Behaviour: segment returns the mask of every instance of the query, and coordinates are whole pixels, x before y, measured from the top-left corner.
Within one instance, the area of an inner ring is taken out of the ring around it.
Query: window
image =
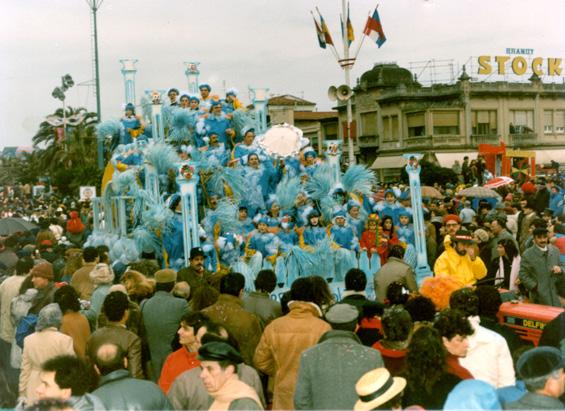
[[[544,110],[544,134],[553,134],[553,110]]]
[[[383,141],[397,141],[399,138],[399,122],[398,115],[394,115],[390,116],[385,116],[382,118],[383,122]]]
[[[556,110],[554,114],[555,124],[554,122],[555,129],[555,133],[560,134],[565,134],[565,110]]]
[[[488,134],[497,135],[497,114],[496,110],[476,110],[472,112],[472,134],[477,135],[490,135]]]
[[[425,135],[425,112],[420,112],[418,113],[414,113],[406,114],[406,118],[408,129],[408,137],[417,137]]]
[[[520,134],[533,133],[534,129],[534,114],[533,110],[510,110],[510,124],[509,128],[511,134]]]
[[[434,111],[433,114],[433,134],[438,135],[459,135],[459,111]]]
[[[371,112],[369,113],[361,113],[362,134],[365,136],[377,136],[377,112]]]

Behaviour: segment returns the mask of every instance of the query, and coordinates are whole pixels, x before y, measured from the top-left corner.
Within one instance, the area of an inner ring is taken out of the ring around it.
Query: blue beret
[[[211,91],[211,88],[209,84],[205,83],[204,83],[200,85],[199,84],[199,89],[201,89],[205,88],[209,91]]]

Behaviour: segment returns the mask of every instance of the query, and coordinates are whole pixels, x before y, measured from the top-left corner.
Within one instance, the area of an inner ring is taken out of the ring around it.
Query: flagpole
[[[340,59],[339,54],[333,42],[328,45],[330,45],[330,49],[334,55],[334,56],[339,65],[340,63]],[[317,6],[315,8],[319,16],[321,20],[322,18],[321,14]],[[314,17],[312,10],[311,12]]]
[[[352,105],[351,98],[347,98],[347,133],[349,165],[352,165],[356,163],[355,159],[353,143],[351,136],[352,110]],[[344,49],[344,59],[347,63],[349,60],[349,44],[347,30],[347,20],[348,18],[347,13],[346,0],[342,0],[342,37]],[[345,85],[350,88],[350,75],[351,65],[347,64],[343,66],[345,77]]]

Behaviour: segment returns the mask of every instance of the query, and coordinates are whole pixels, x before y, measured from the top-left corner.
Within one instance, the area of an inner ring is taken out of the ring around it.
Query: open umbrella
[[[496,177],[491,179],[486,183],[482,187],[493,189],[507,185],[513,183],[514,181],[511,177],[503,176],[499,176],[501,177]]]
[[[456,195],[476,198],[498,198],[501,196],[494,191],[488,188],[477,186],[460,190]]]
[[[443,198],[443,195],[436,188],[429,186],[422,186],[421,189],[421,196],[424,198],[434,198],[439,199]]]
[[[11,218],[6,218],[0,219],[0,235],[5,236],[13,234],[17,232],[24,232],[29,231],[38,227],[32,223],[21,218],[15,218],[9,217]]]

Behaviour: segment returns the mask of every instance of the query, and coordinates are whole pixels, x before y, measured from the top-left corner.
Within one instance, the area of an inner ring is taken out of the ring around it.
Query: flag
[[[320,13],[320,23],[322,32],[324,36],[325,43],[333,46],[334,44],[332,39],[328,28],[323,18]]]
[[[347,19],[346,23],[347,33],[347,38],[350,46],[355,39],[353,28],[350,18],[349,8],[349,4],[348,2]]]
[[[381,23],[377,9],[376,8],[372,16],[369,16],[364,30],[364,34],[372,39],[378,45],[379,49],[386,40],[386,38],[382,28]]]
[[[314,16],[313,15],[317,37],[319,44],[320,47],[324,49],[326,48],[326,42],[324,36],[324,32],[323,34],[322,30],[319,25]]]

